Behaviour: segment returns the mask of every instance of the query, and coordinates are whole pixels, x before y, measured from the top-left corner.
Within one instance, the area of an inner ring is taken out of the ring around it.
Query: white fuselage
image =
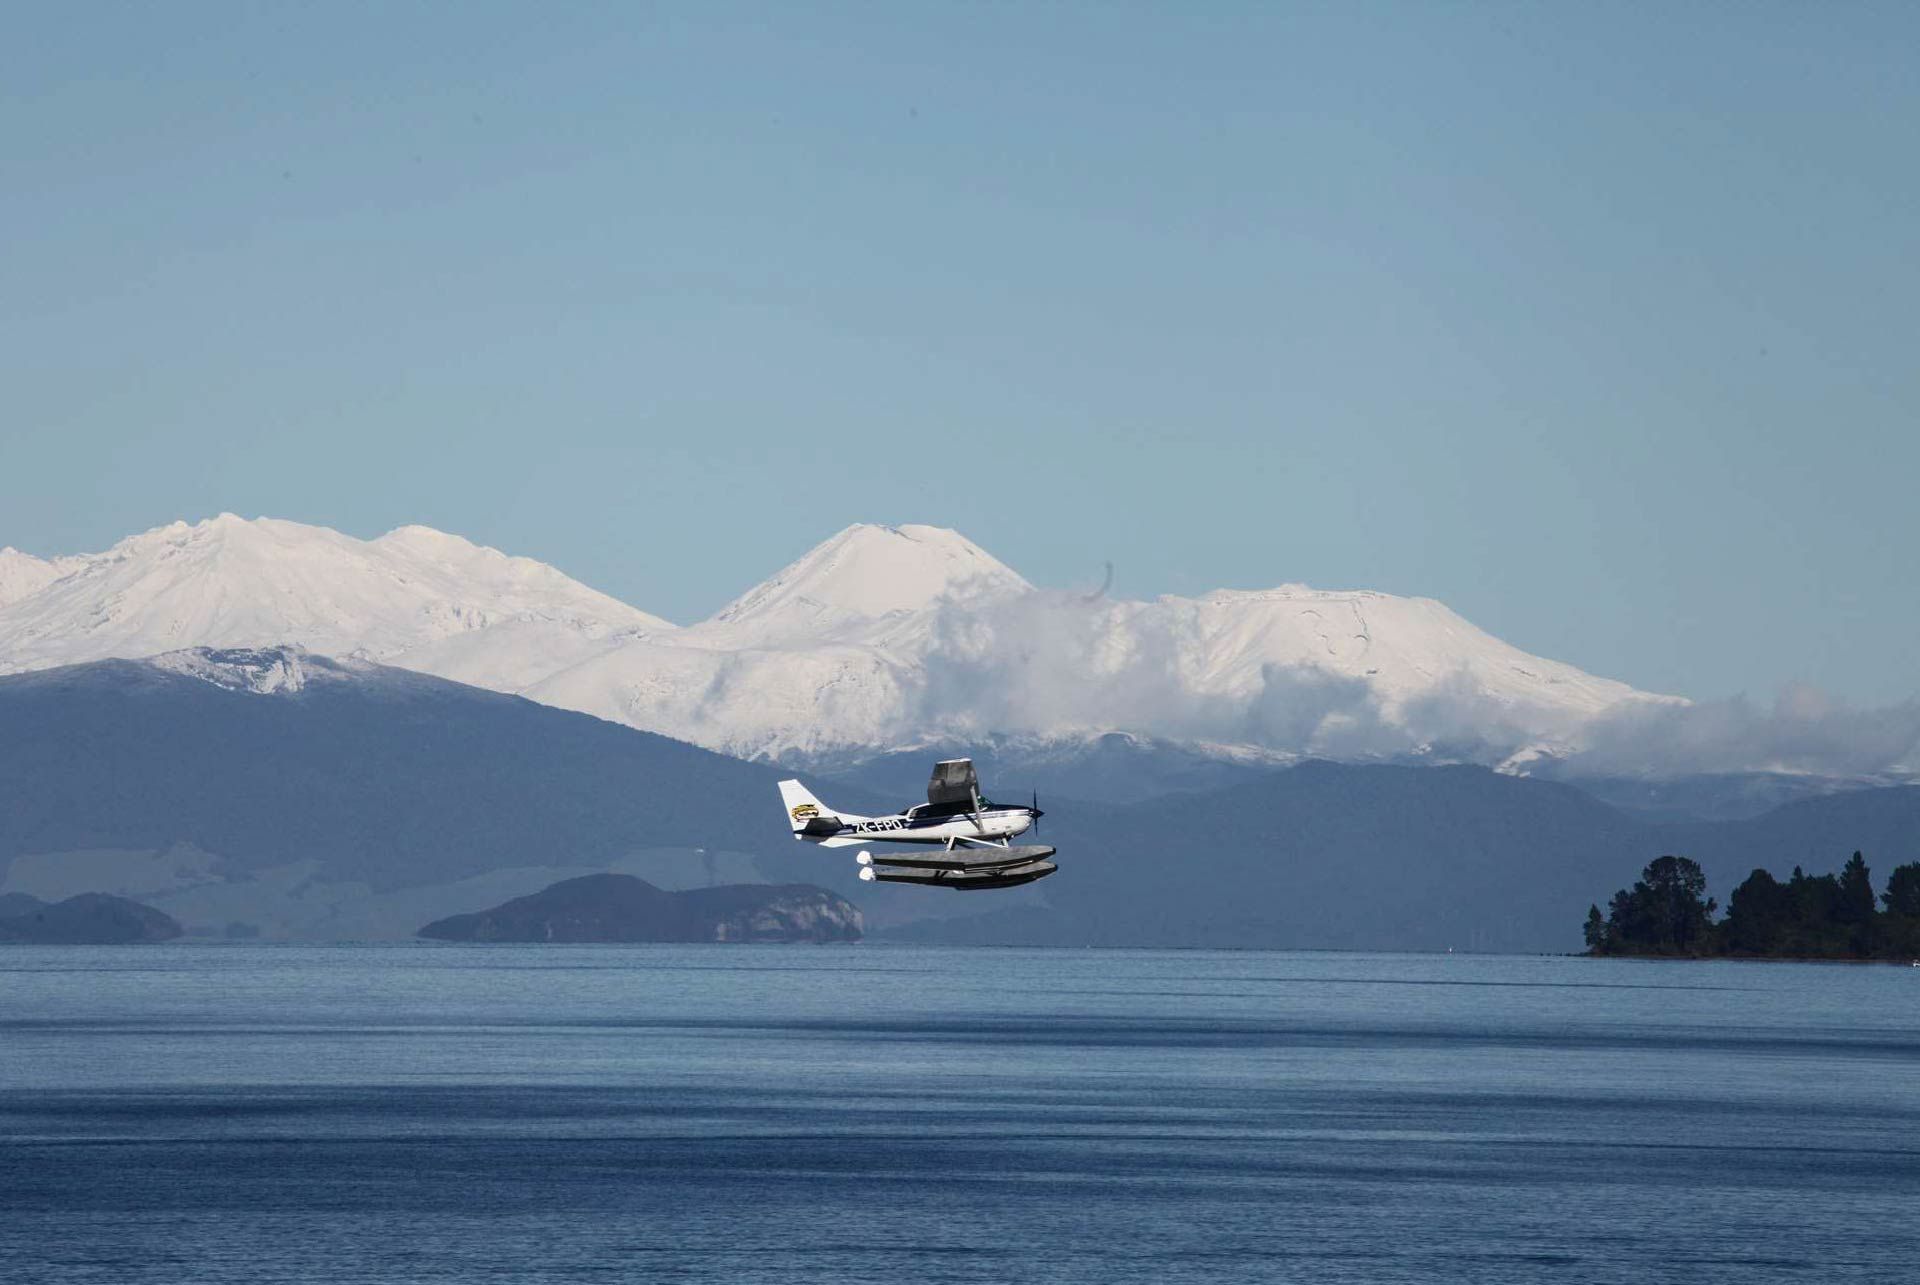
[[[1027,831],[1032,826],[1032,809],[1024,806],[988,806],[979,813],[928,816],[924,807],[913,808],[904,813],[878,817],[841,816],[842,831],[813,839],[824,846],[845,846],[877,842],[944,845],[980,843],[1002,843]]]

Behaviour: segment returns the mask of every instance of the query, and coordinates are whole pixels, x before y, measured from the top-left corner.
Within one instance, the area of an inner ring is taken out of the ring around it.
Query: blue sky
[[[1920,453],[1920,173],[1910,135],[1920,118],[1920,9],[1910,5],[297,6],[13,6],[0,20],[0,388],[0,540],[42,554],[98,548],[138,528],[230,510],[324,523],[364,536],[416,520],[545,560],[654,612],[692,620],[852,520],[954,525],[1040,583],[1095,584],[1107,559],[1130,596],[1295,582],[1432,595],[1517,645],[1646,687],[1710,698],[1805,680],[1860,703],[1915,696]]]

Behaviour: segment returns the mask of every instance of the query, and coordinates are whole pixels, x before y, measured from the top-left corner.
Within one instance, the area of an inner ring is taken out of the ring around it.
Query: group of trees
[[[1864,856],[1856,851],[1837,875],[1808,876],[1797,866],[1786,883],[1758,868],[1730,896],[1725,919],[1714,919],[1717,903],[1706,895],[1706,879],[1697,862],[1671,854],[1652,861],[1632,887],[1615,893],[1604,917],[1597,905],[1590,908],[1584,930],[1589,955],[1713,956],[1841,959],[1920,958],[1920,861],[1895,868],[1877,902]]]

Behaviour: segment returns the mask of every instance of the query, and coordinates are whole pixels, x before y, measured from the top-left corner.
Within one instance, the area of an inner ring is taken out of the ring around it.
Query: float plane
[[[1035,827],[1042,814],[1036,792],[1031,806],[993,803],[981,795],[973,763],[968,758],[936,762],[928,786],[927,801],[889,816],[858,816],[836,811],[817,799],[797,780],[781,780],[779,787],[794,838],[830,847],[866,845],[876,842],[940,846],[940,855],[862,852],[856,856],[861,880],[918,884],[965,890],[993,890],[1032,882],[1055,872],[1054,848],[1040,845],[1014,846],[1009,841]]]

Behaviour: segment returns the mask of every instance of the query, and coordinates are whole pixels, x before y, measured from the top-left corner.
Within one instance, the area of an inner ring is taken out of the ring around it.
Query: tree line
[[[1877,900],[1865,857],[1857,850],[1837,875],[1808,876],[1797,865],[1785,883],[1758,868],[1731,893],[1724,918],[1716,919],[1717,902],[1706,896],[1706,879],[1699,865],[1688,858],[1665,854],[1646,866],[1637,882],[1615,893],[1604,916],[1597,905],[1590,907],[1584,927],[1588,955],[1832,959],[1920,959],[1920,861],[1894,868]]]

